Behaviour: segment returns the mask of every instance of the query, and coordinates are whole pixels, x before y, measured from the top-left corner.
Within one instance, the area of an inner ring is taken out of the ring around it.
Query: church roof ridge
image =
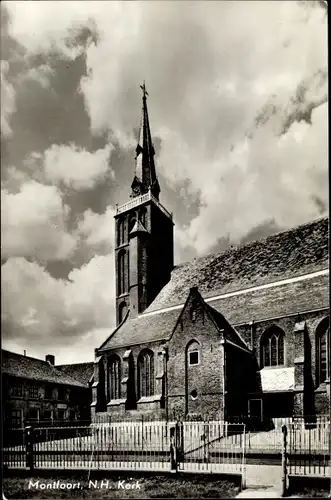
[[[175,266],[171,274],[171,279],[163,288],[158,295],[145,311],[146,313],[176,305],[184,302],[189,289],[194,285],[198,287],[204,298],[214,295],[226,294],[238,290],[264,285],[281,280],[285,280],[298,276],[316,272],[328,267],[329,259],[328,232],[329,228],[328,217],[321,217],[315,220],[244,245],[229,249],[224,252],[215,253]]]
[[[198,262],[220,256],[228,253],[232,253],[239,249],[246,248],[250,246],[253,246],[258,243],[262,243],[274,238],[280,235],[284,235],[292,232],[296,232],[302,228],[307,227],[324,220],[328,220],[330,216],[322,216],[312,220],[290,228],[284,229],[280,229],[274,233],[264,237],[255,239],[245,243],[241,243],[234,245],[232,245],[224,250],[212,252],[194,258],[190,260],[185,261],[175,264],[173,270],[175,271],[180,268],[184,267],[194,262]]]

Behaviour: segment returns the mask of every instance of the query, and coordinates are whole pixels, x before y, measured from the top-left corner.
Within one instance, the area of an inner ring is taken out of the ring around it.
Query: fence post
[[[247,425],[243,424],[243,434],[242,453],[242,480],[241,485],[242,489],[245,489],[246,487],[246,426]]]
[[[170,427],[170,451],[171,469],[172,473],[177,471],[177,459],[176,440],[176,434],[177,436],[176,428],[177,424],[176,422],[175,426]]]
[[[26,467],[30,469],[31,472],[34,468],[34,462],[33,449],[34,439],[33,432],[33,428],[32,426],[29,426],[25,427],[25,432],[26,452]]]
[[[287,466],[287,426],[283,424],[282,429],[283,436],[282,457],[282,496],[285,496],[287,491],[287,473],[288,475]]]

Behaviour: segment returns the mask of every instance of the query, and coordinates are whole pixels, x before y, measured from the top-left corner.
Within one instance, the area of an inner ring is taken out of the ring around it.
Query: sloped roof
[[[87,363],[82,363],[62,365],[57,365],[56,368],[78,381],[88,386],[88,384],[94,372],[94,362],[85,362]]]
[[[256,289],[249,292],[217,299],[209,302],[212,307],[223,314],[224,316],[231,324],[236,325],[254,320],[256,321],[265,319],[269,319],[299,312],[329,307],[329,274],[324,274],[319,276],[314,276],[310,279],[289,283],[265,289]]]
[[[229,325],[230,327],[224,329],[225,340],[226,339],[227,339],[231,341],[235,344],[247,349],[248,349],[246,344],[243,340],[231,325]],[[207,304],[206,303],[206,307],[216,323],[220,328],[224,328],[224,324],[227,324],[228,322],[224,317],[224,315],[220,313],[221,312],[214,309],[214,308]]]
[[[134,319],[129,318],[102,344],[102,349],[114,348],[167,339],[171,334],[191,287],[197,286],[199,292],[214,312],[213,317],[219,312],[232,325],[288,315],[329,306],[329,275],[321,272],[328,268],[328,218],[323,218],[316,221],[247,245],[229,250],[221,254],[204,257],[178,267],[173,272],[170,281],[143,314]],[[256,288],[270,283],[276,284],[270,288]],[[285,279],[295,279],[282,284],[277,282]],[[299,278],[309,273],[313,273],[306,279]]]
[[[129,318],[123,323],[121,327],[114,331],[114,334],[110,336],[106,343],[102,345],[102,349],[122,347],[129,346],[140,343],[147,343],[159,340],[166,340],[171,334],[178,318],[180,311],[177,309],[174,310],[163,312],[155,317],[150,315],[145,316],[143,314],[135,318]]]
[[[326,217],[242,246],[228,249],[224,252],[203,257],[175,267],[168,282],[145,312],[149,312],[161,309],[185,302],[190,288],[196,285],[204,298],[249,287],[265,284],[270,282],[314,272],[328,267],[328,218]]]
[[[278,368],[271,368],[263,368],[260,372],[261,376],[262,388],[263,392],[285,392],[290,391],[294,389],[294,367]]]
[[[28,379],[42,381],[59,384],[63,384],[71,386],[83,387],[87,387],[87,385],[75,379],[69,375],[63,372],[46,361],[15,353],[6,350],[2,350],[2,373],[13,376]]]

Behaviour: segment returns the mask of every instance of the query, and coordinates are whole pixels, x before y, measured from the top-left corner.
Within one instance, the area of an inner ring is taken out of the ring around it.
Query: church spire
[[[145,82],[140,86],[143,93],[142,99],[143,103],[138,143],[136,149],[136,155],[135,159],[136,163],[135,168],[135,175],[131,186],[132,190],[131,198],[147,193],[149,189],[157,200],[159,197],[160,189],[156,173],[154,159],[155,152],[153,147],[150,129],[147,105],[147,93]]]

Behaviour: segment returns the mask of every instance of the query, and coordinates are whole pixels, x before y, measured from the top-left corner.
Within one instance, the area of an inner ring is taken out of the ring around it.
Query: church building
[[[116,230],[115,256],[116,276],[116,328],[95,352],[94,377],[91,409],[92,417],[108,414],[118,417],[168,419],[175,417],[199,418],[207,416],[229,421],[244,418],[254,418],[263,421],[269,418],[326,414],[329,410],[330,376],[329,286],[328,255],[328,218],[322,218],[266,238],[193,260],[184,264],[174,265],[173,215],[160,203],[160,186],[157,178],[147,106],[147,92],[143,85],[142,113],[130,199],[123,205],[117,207],[115,218]]]

